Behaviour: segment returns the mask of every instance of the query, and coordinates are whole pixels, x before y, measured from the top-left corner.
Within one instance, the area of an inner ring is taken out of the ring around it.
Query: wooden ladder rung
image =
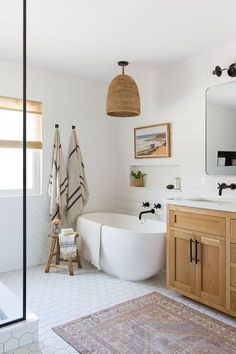
[[[61,268],[68,269],[68,266],[66,265],[62,265],[60,264],[58,265],[54,263],[53,262],[50,266],[50,267]]]

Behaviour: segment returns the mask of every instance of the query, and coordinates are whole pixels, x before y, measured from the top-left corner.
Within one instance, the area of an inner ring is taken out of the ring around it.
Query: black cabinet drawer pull
[[[195,264],[197,264],[199,260],[198,257],[198,243],[199,243],[196,239],[195,244]]]
[[[193,238],[190,238],[190,262],[191,264],[193,260],[192,253],[192,243],[193,243],[195,242],[191,239]]]

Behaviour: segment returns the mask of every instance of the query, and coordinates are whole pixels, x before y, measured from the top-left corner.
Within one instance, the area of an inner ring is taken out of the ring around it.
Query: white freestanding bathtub
[[[80,234],[79,241],[81,256],[105,272],[122,279],[135,281],[142,280],[149,278],[156,274],[165,264],[165,252],[166,224],[162,222],[148,219],[140,221],[138,217],[113,213],[90,213],[78,217],[77,224],[77,230]]]

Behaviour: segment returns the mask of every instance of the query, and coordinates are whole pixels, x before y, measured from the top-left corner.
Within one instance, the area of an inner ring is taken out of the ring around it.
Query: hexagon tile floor
[[[82,270],[75,270],[75,276],[69,276],[66,270],[62,270],[51,268],[50,273],[44,274],[44,266],[39,266],[28,269],[28,307],[40,318],[39,329],[39,342],[23,347],[12,352],[8,352],[8,354],[61,354],[78,353],[74,349],[53,332],[51,328],[72,320],[139,296],[150,292],[156,290],[163,294],[173,298],[211,316],[236,327],[235,321],[231,318],[196,303],[166,289],[164,285],[165,281],[165,273],[161,272],[156,276],[149,280],[141,282],[130,282],[117,279],[95,269],[89,265],[84,265]],[[20,291],[18,286],[21,274],[20,272],[16,272],[2,273],[0,277],[1,281],[16,293]]]

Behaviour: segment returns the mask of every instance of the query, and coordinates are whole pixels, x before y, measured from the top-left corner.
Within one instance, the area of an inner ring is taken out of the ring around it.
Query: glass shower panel
[[[24,0],[0,0],[0,59],[0,327],[19,321],[25,318],[25,256],[23,222],[25,215],[23,205],[24,198],[23,187],[23,159],[23,126],[23,84],[23,10]]]

